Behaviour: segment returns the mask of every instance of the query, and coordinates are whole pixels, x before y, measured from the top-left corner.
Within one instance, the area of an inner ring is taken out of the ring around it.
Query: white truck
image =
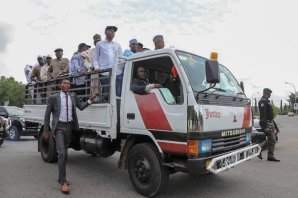
[[[85,75],[86,81],[85,92],[80,91],[83,100],[90,96],[90,87],[97,89],[100,94],[97,104],[92,104],[83,111],[78,111],[80,130],[74,132],[71,147],[76,150],[84,150],[88,153],[102,157],[109,157],[117,151],[121,152],[118,164],[120,168],[128,169],[130,179],[137,192],[148,197],[152,197],[164,190],[168,182],[170,174],[179,171],[202,174],[211,173],[219,173],[257,156],[260,151],[260,146],[251,144],[252,115],[250,101],[245,95],[242,88],[230,71],[214,59],[207,59],[194,54],[176,49],[172,48],[137,53],[126,59],[122,59],[117,66],[123,68],[122,97],[116,97],[116,74],[114,69]],[[47,96],[53,92],[57,92],[56,81],[40,83],[28,88],[27,95],[27,103],[25,107],[25,120],[40,123],[38,148],[44,161],[49,162],[57,161],[55,146],[55,141],[52,137],[46,142],[43,137],[43,125]],[[144,67],[149,82],[161,84],[162,88],[152,89],[145,94],[137,94],[132,91],[132,80],[137,78],[136,73],[138,67]]]

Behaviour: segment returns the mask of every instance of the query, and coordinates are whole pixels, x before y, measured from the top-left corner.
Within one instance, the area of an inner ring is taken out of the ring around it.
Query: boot
[[[272,157],[268,157],[267,160],[269,161],[276,162],[280,162],[280,160],[276,159],[273,155]]]

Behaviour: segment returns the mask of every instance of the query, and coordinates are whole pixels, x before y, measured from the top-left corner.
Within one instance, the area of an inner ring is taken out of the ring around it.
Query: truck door
[[[183,141],[181,137],[187,133],[187,109],[186,92],[179,74],[179,69],[176,65],[174,60],[170,56],[165,54],[154,57],[139,59],[132,62],[130,66],[131,70],[130,74],[126,75],[126,83],[124,99],[122,115],[123,131],[126,131],[130,133],[151,133],[159,142],[162,141]],[[132,92],[132,85],[133,79],[138,79],[137,69],[142,66],[145,71],[145,75],[147,83],[152,83],[161,84],[162,88],[157,89],[157,88],[142,94]]]

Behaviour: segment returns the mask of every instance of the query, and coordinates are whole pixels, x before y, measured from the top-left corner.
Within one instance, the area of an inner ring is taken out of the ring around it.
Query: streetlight
[[[295,84],[290,82],[286,82],[284,83],[290,86],[294,89],[294,98],[295,96],[294,101],[295,99],[293,106],[296,102],[297,97],[296,93],[297,93]],[[297,114],[297,109],[296,112]],[[294,105],[293,108],[294,109]],[[294,111],[295,111],[296,110],[294,110]]]

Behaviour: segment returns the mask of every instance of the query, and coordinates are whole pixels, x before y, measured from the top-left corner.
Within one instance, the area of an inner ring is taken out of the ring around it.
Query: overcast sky
[[[217,51],[219,55],[219,61],[225,65],[233,72],[237,79],[245,82],[247,96],[251,97],[260,93],[263,87],[271,87],[276,96],[284,97],[294,89],[285,84],[285,80],[298,85],[298,66],[295,59],[298,52],[298,32],[297,19],[298,1],[294,0],[175,0],[74,0],[10,0],[2,3],[0,9],[0,75],[13,76],[20,81],[26,81],[22,70],[26,64],[35,64],[37,55],[44,55],[49,54],[54,55],[53,50],[58,47],[62,47],[66,57],[70,57],[76,49],[79,42],[84,42],[92,44],[92,37],[94,33],[102,34],[106,25],[115,25],[119,28],[115,39],[121,44],[123,49],[128,48],[128,40],[135,38],[144,43],[145,47],[153,48],[152,37],[156,34],[164,34],[166,46],[174,46],[209,58],[210,51]]]

